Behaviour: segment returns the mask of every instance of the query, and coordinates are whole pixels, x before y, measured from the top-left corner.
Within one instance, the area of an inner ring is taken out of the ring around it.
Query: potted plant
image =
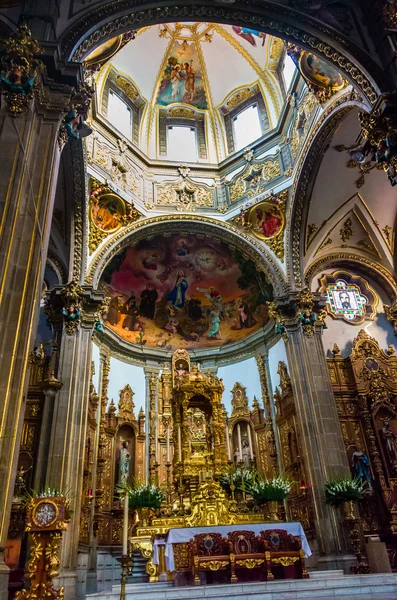
[[[325,491],[325,502],[329,505],[335,507],[343,506],[346,519],[354,519],[354,512],[353,503],[361,501],[364,497],[365,490],[363,481],[359,478],[343,477],[326,482],[324,487]]]
[[[221,486],[224,490],[230,494],[233,484],[235,489],[240,490],[244,488],[246,490],[247,486],[254,484],[258,479],[258,472],[254,469],[250,469],[246,467],[238,467],[226,474],[222,474],[220,477],[219,482]]]
[[[137,511],[139,519],[143,527],[148,526],[148,521],[152,512],[159,509],[163,500],[163,494],[158,486],[151,484],[138,484],[133,487],[127,487],[129,499],[129,508]]]
[[[246,491],[252,495],[257,505],[261,506],[263,509],[265,519],[274,521],[283,520],[280,517],[280,510],[284,501],[287,497],[291,490],[293,482],[284,476],[279,475],[272,478],[273,479],[262,478],[258,478],[256,482],[246,484]]]

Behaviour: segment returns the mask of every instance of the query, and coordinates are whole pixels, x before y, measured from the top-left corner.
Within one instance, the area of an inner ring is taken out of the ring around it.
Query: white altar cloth
[[[204,533],[220,533],[226,537],[229,532],[241,530],[246,530],[253,531],[257,536],[262,530],[277,529],[282,529],[293,535],[301,537],[302,547],[307,558],[312,554],[302,526],[300,522],[277,522],[276,523],[246,524],[202,527],[180,528],[171,528],[168,533],[165,550],[166,566],[168,571],[175,571],[173,548],[173,544],[186,543],[197,534]],[[165,542],[162,540],[154,540],[153,564],[158,564],[158,550],[157,546]]]

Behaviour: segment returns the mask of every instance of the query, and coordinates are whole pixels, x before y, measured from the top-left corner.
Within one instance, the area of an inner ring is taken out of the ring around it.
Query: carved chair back
[[[242,530],[238,531],[229,532],[228,536],[230,552],[234,553],[236,555],[243,555],[260,553],[264,552],[264,545],[262,540],[258,535],[257,537],[253,531]]]
[[[195,535],[191,542],[194,555],[203,556],[212,556],[229,555],[229,549],[228,540],[219,533],[204,533]]]
[[[264,543],[266,550],[273,552],[292,551],[299,551],[302,547],[301,540],[299,536],[294,536],[290,534],[285,530],[279,529],[272,530],[268,530],[260,532],[260,535]]]

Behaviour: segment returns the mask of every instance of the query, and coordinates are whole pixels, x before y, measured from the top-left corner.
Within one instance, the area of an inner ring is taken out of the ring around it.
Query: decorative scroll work
[[[182,176],[174,183],[164,184],[157,187],[155,198],[155,204],[159,206],[167,206],[175,208],[178,211],[193,211],[200,207],[212,207],[214,203],[214,197],[213,192],[208,186],[198,185],[187,176]]]
[[[281,175],[281,167],[278,155],[274,158],[265,160],[263,163],[258,164],[249,162],[243,173],[233,182],[229,186],[229,193],[231,203],[243,200],[254,198],[264,191],[269,182]]]

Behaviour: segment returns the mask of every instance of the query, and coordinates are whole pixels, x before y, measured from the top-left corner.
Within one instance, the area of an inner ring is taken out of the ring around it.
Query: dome
[[[98,48],[87,60],[87,64],[102,66],[96,74],[98,112],[151,159],[172,160],[167,143],[167,127],[188,126],[197,131],[197,155],[189,161],[189,155],[184,156],[186,162],[219,163],[239,148],[231,134],[237,115],[254,103],[258,111],[257,123],[242,122],[243,136],[241,146],[245,140],[252,142],[277,126],[291,75],[283,77],[284,46],[281,40],[257,31],[241,27],[208,23],[173,23],[146,27],[126,36],[120,36]],[[130,109],[130,117],[120,101],[124,101]]]

